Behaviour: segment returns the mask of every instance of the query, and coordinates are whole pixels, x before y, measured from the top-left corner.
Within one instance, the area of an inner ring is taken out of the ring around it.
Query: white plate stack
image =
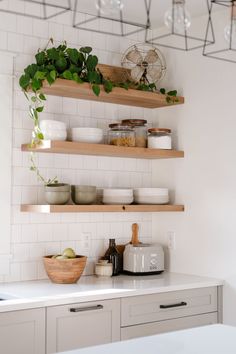
[[[169,202],[169,192],[167,188],[136,188],[138,189],[134,189],[134,202],[138,204],[168,204]]]
[[[131,189],[104,189],[103,192],[103,204],[108,204],[112,205],[112,204],[116,205],[123,204],[127,205],[132,203],[133,201],[133,190]]]
[[[79,142],[90,143],[98,144],[103,142],[103,130],[98,128],[78,127],[76,128],[72,128],[71,131],[71,140],[75,142]]]
[[[42,120],[40,123],[40,128],[44,136],[45,141],[46,140],[65,141],[67,138],[67,132],[66,125],[64,122],[51,120]]]

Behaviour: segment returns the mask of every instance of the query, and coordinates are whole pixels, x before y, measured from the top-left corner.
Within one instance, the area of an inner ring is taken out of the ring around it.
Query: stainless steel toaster
[[[159,244],[143,244],[139,243],[141,244],[135,245],[131,244],[126,246],[123,256],[123,269],[125,273],[136,275],[142,275],[159,274],[164,271],[164,254],[163,247]]]

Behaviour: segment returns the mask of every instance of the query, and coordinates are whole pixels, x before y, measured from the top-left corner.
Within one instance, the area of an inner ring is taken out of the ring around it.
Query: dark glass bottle
[[[121,272],[122,268],[122,260],[121,255],[118,251],[116,247],[115,239],[109,239],[109,247],[106,252],[103,258],[113,264],[113,276],[117,275]]]

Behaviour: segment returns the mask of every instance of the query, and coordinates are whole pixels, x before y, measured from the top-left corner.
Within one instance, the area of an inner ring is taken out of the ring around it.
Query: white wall
[[[175,146],[186,151],[184,160],[153,162],[153,186],[166,186],[171,189],[173,201],[185,204],[185,214],[154,214],[153,219],[153,237],[167,246],[167,231],[176,231],[176,250],[167,253],[166,266],[171,271],[197,274],[227,279],[224,295],[224,321],[236,325],[236,175],[236,138],[235,89],[236,65],[202,57],[201,51],[186,53],[174,51],[166,51],[168,62],[168,75],[167,80],[170,87],[180,89],[186,99],[186,104],[178,109],[172,108],[158,111],[159,126],[173,128]]]
[[[72,28],[72,12],[54,18],[50,21],[42,21],[20,16],[0,13],[0,49],[6,51],[13,51],[17,54],[14,63],[14,79],[12,162],[12,200],[11,211],[12,215],[11,232],[11,238],[7,237],[7,246],[12,256],[10,263],[10,273],[6,276],[0,276],[0,281],[12,281],[42,279],[47,277],[42,262],[42,255],[59,253],[66,247],[73,247],[77,253],[88,255],[88,260],[85,274],[93,274],[95,261],[104,254],[108,238],[114,237],[120,242],[126,243],[131,238],[131,226],[133,222],[139,222],[141,238],[145,241],[151,241],[151,214],[131,213],[129,215],[113,213],[67,214],[48,215],[24,213],[20,213],[20,204],[44,202],[43,188],[37,180],[36,176],[29,170],[29,154],[20,152],[21,143],[27,143],[31,141],[32,122],[28,116],[28,104],[18,84],[18,79],[26,66],[34,61],[34,55],[39,48],[44,48],[50,37],[54,38],[56,46],[60,41],[67,40],[69,46],[77,47],[85,45],[91,45],[102,63],[119,64],[122,52],[130,45],[142,39],[135,36],[131,39],[120,40],[120,38],[82,31]],[[37,154],[39,170],[48,178],[57,175],[60,180],[71,184],[93,184],[99,187],[116,187],[147,186],[151,185],[151,162],[145,160],[82,156],[77,156],[45,154]],[[101,127],[106,130],[110,122],[125,118],[148,118],[151,123],[156,113],[149,110],[78,100],[50,96],[48,100],[42,118],[47,119],[56,119],[66,122],[68,127],[81,126]],[[8,119],[0,108],[2,118],[1,133],[6,134],[8,130]],[[0,172],[0,185],[5,182]],[[3,271],[3,267],[0,262],[0,275]]]

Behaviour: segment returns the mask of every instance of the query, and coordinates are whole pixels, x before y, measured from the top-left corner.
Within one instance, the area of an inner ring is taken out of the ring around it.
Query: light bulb
[[[224,30],[224,36],[226,41],[231,44],[234,49],[236,49],[236,18],[234,18],[232,22],[232,25],[231,23],[226,26]]]
[[[112,15],[116,14],[122,10],[124,6],[123,1],[121,0],[97,0],[96,3],[96,8],[102,13],[100,14],[108,15]]]
[[[185,31],[189,29],[191,25],[191,17],[188,11],[186,10],[185,5],[185,0],[175,0],[171,9],[170,9],[165,13],[164,20],[165,25],[173,32],[179,34],[185,34]]]

